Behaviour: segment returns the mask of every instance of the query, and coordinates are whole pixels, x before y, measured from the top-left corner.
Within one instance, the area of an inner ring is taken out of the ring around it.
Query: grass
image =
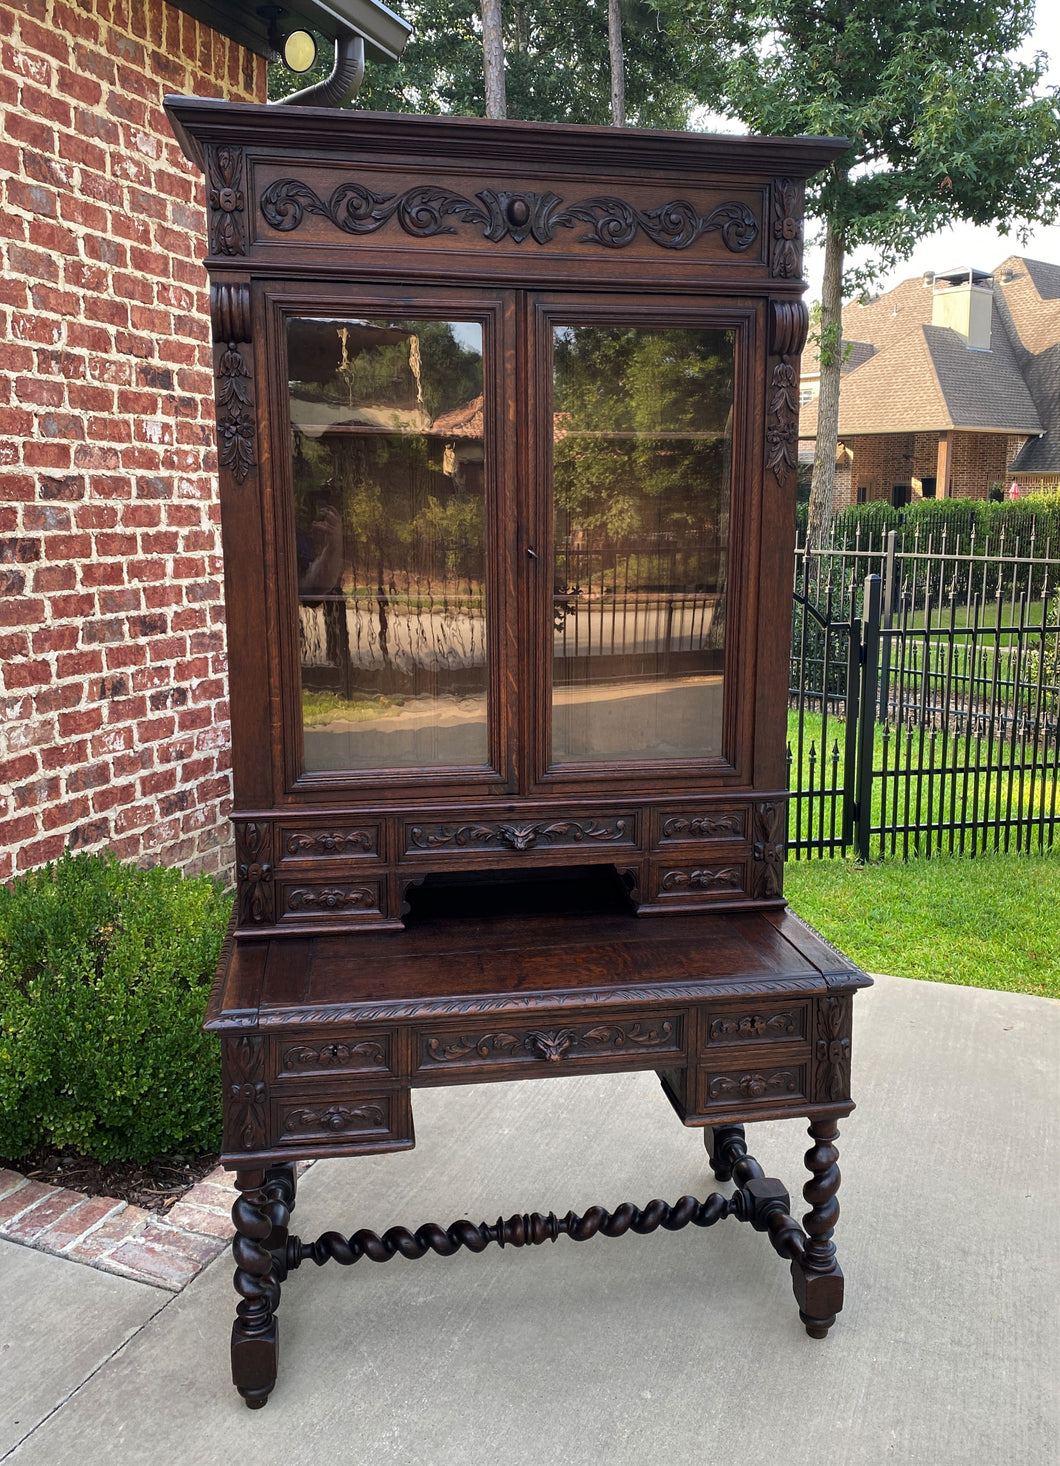
[[[348,722],[373,721],[381,717],[396,716],[405,702],[403,698],[390,698],[382,695],[371,697],[347,700],[332,692],[304,689],[302,696],[302,709],[303,727],[309,728],[325,726],[337,720]]]
[[[788,861],[785,874],[785,893],[793,909],[858,964],[870,971],[1056,998],[1060,997],[1060,852],[1029,855],[984,855],[971,859],[949,856],[905,862],[897,860],[860,865],[841,860]]]

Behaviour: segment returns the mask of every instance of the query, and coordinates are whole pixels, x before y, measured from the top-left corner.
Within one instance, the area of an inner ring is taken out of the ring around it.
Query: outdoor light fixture
[[[317,58],[317,44],[310,31],[299,29],[291,32],[284,41],[282,50],[283,60],[286,67],[293,72],[303,74],[312,68]]]

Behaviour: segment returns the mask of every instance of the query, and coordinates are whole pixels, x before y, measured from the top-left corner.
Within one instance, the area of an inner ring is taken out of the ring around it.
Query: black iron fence
[[[818,549],[797,546],[789,708],[789,850],[795,859],[852,852],[865,859],[885,856],[1051,847],[1058,817],[1057,786],[1060,775],[1060,629],[1057,624],[1060,555],[1049,542],[1009,552],[1002,533],[997,540],[953,548],[929,538],[903,542],[895,531]]]

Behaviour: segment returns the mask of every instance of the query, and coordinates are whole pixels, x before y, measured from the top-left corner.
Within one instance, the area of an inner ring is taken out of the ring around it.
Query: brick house
[[[991,274],[965,269],[911,279],[873,300],[851,302],[843,312],[845,358],[842,377],[837,465],[837,507],[869,499],[901,504],[918,497],[987,497],[990,485],[1017,477],[1024,491],[1060,488],[1060,266],[1011,256]],[[800,435],[810,458],[816,431],[819,367],[811,347],[803,358]]]

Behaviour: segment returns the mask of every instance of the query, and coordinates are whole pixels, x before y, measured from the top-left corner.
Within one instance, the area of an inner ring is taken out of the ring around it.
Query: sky
[[[1035,229],[1024,245],[1014,232],[1001,236],[996,229],[957,224],[926,238],[892,275],[883,278],[873,288],[881,293],[892,288],[900,282],[929,270],[940,271],[967,265],[990,272],[1012,253],[1060,265],[1060,225]],[[1060,87],[1060,7],[1055,0],[1037,0],[1035,28],[1025,47],[1018,54],[1030,59],[1037,50],[1049,55],[1049,68],[1044,79],[1046,84]],[[809,285],[806,300],[819,300],[823,267],[823,248],[811,248],[805,251],[804,273]],[[739,128],[727,122],[718,129],[733,132]],[[718,125],[718,120],[712,118],[705,125],[712,128]],[[812,237],[812,221],[807,220],[807,236]]]

